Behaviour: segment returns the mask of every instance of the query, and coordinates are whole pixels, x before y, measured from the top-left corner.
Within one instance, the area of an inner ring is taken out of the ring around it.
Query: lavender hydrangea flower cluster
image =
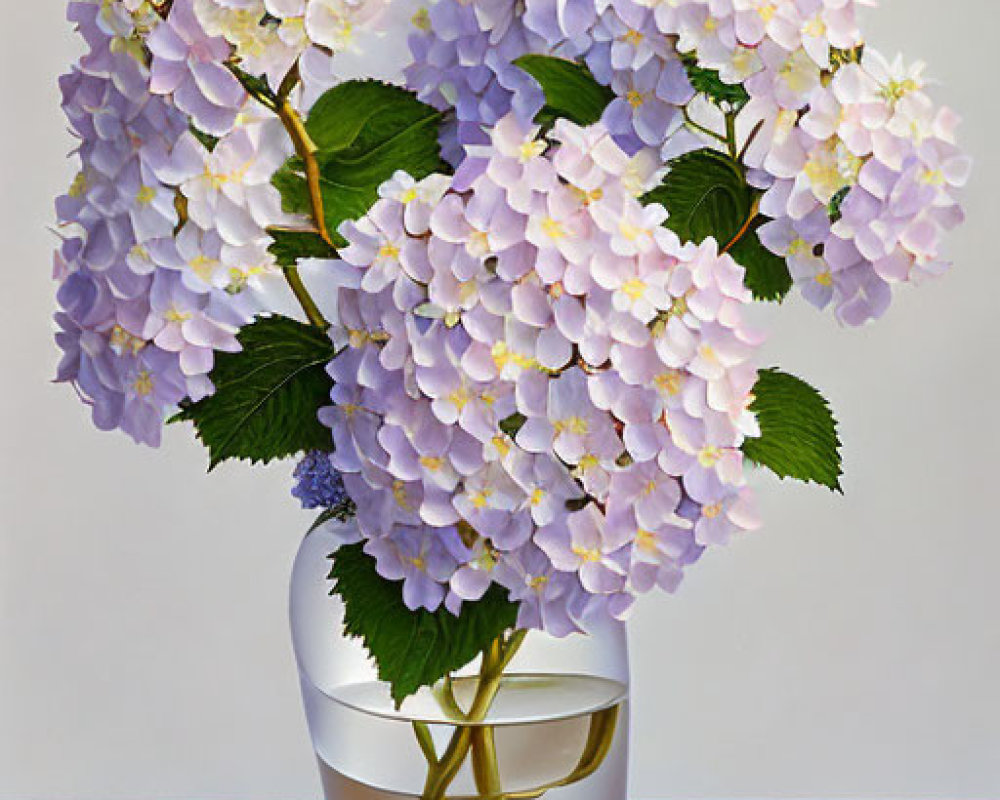
[[[196,401],[212,393],[213,353],[239,351],[236,333],[259,313],[285,310],[289,303],[280,270],[269,250],[268,226],[296,221],[282,212],[271,177],[293,151],[281,124],[251,99],[225,64],[236,50],[252,60],[243,65],[276,75],[298,56],[279,34],[294,23],[294,10],[278,2],[274,10],[286,13],[281,25],[259,26],[266,12],[263,3],[221,4],[199,0],[176,0],[162,16],[149,3],[73,0],[68,13],[91,49],[61,82],[64,109],[76,136],[82,169],[67,194],[56,202],[62,245],[56,256],[55,276],[59,282],[58,344],[65,353],[56,380],[73,383],[100,429],[120,428],[141,443],[158,445],[165,416],[183,400]],[[350,2],[339,5],[312,0],[313,32],[322,42],[360,13]],[[211,149],[188,130],[222,138]]]
[[[77,151],[83,168],[67,194],[56,203],[63,243],[56,256],[55,273],[60,283],[57,340],[64,353],[56,380],[73,383],[83,400],[92,406],[95,424],[102,429],[120,428],[139,442],[158,445],[164,412],[186,397],[199,398],[209,392],[214,350],[238,350],[235,334],[245,319],[206,286],[199,290],[186,285],[179,270],[158,265],[154,251],[171,238],[180,221],[173,187],[157,173],[189,122],[169,101],[150,95],[150,72],[135,41],[144,30],[158,23],[146,8],[130,13],[123,5],[80,1],[69,5],[69,18],[78,24],[91,49],[76,68],[61,80],[64,110],[80,143]]]
[[[680,107],[690,101],[694,93],[672,40],[657,31],[653,10],[628,0],[612,3],[493,0],[440,0],[414,19],[417,30],[410,39],[415,62],[407,72],[409,85],[424,99],[443,108],[455,106],[458,121],[457,142],[462,145],[483,143],[482,125],[491,125],[513,109],[521,120],[530,121],[544,104],[538,85],[512,62],[528,53],[545,53],[569,59],[584,59],[597,78],[614,89],[617,98],[606,111],[605,124],[629,153],[645,146],[661,147],[680,121]]]
[[[459,142],[477,143],[481,128],[511,110],[527,123],[541,107],[532,81],[506,79],[513,60],[530,50],[583,59],[597,78],[617,94],[605,112],[604,123],[629,153],[643,146],[658,148],[665,158],[704,144],[691,136],[718,121],[718,111],[697,102],[680,56],[694,58],[699,68],[717,70],[722,81],[743,86],[750,100],[738,116],[744,160],[760,188],[771,188],[760,210],[778,222],[761,232],[769,249],[789,259],[796,284],[807,300],[822,308],[832,304],[841,323],[855,326],[882,315],[890,303],[892,285],[942,273],[947,267],[940,253],[941,236],[964,219],[954,193],[966,182],[970,164],[955,145],[956,116],[949,110],[936,108],[923,91],[921,68],[892,64],[862,42],[856,10],[872,0],[673,0],[666,4],[626,0],[594,3],[589,0],[526,0],[522,16],[512,15],[525,30],[519,47],[485,47],[497,30],[509,30],[508,22],[493,28],[495,2],[440,0],[412,37],[415,63],[409,74],[411,87],[438,103],[448,98],[459,107]],[[465,48],[442,18],[467,20],[479,43]],[[859,64],[841,62],[863,51]]]
[[[365,218],[345,225],[339,316],[347,349],[331,363],[334,405],[320,412],[335,434],[334,462],[358,508],[358,525],[384,576],[402,580],[410,607],[457,609],[463,601],[479,599],[494,580],[521,598],[522,625],[541,625],[559,635],[584,627],[595,615],[624,616],[638,593],[676,587],[686,566],[707,548],[755,525],[739,445],[758,430],[748,407],[756,373],[752,356],[761,338],[742,323],[742,309],[751,299],[740,267],[713,242],[684,245],[662,225],[667,212],[659,205],[642,206],[635,196],[647,186],[604,125],[582,128],[560,119],[547,139],[509,114],[491,130],[491,144],[474,148],[451,186],[434,176],[416,187],[399,176]]]
[[[672,593],[702,553],[759,526],[747,480],[751,444],[764,438],[756,354],[763,337],[745,322],[754,296],[778,300],[792,283],[806,300],[853,327],[883,315],[897,286],[944,273],[943,237],[963,219],[958,195],[971,170],[956,141],[957,115],[929,99],[921,66],[888,60],[863,43],[856,14],[872,0],[438,0],[413,16],[408,92],[366,80],[337,88],[333,59],[393,22],[386,0],[69,0],[69,15],[89,49],[60,84],[81,170],[58,204],[58,381],[72,384],[102,430],[120,429],[139,442],[157,446],[165,418],[219,401],[194,422],[213,455],[263,461],[299,454],[293,494],[305,508],[348,509],[333,516],[342,542],[361,542],[383,578],[400,583],[406,607],[457,614],[499,585],[519,607],[519,625],[563,636],[627,615],[638,596],[658,588]],[[689,155],[723,169],[728,185],[704,187],[746,207],[711,233],[696,230],[684,187],[671,184]],[[526,54],[564,60],[577,81],[564,95],[592,90],[586,119],[562,112],[519,60]],[[825,478],[758,460],[780,475],[837,486],[839,457]],[[763,263],[777,274],[777,288],[760,293],[750,269]],[[345,87],[358,108],[333,108],[329,98]],[[818,451],[837,437],[829,414]],[[254,342],[262,328],[286,338]]]

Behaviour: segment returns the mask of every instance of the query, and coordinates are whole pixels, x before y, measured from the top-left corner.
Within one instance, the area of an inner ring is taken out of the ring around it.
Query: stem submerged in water
[[[455,720],[455,730],[445,751],[438,760],[426,725],[415,722],[414,727],[421,749],[429,764],[428,774],[421,800],[446,800],[446,793],[471,755],[471,766],[477,792],[477,800],[537,800],[553,789],[573,785],[593,775],[605,761],[614,743],[621,707],[617,705],[595,712],[591,716],[587,741],[577,767],[563,778],[533,789],[504,792],[497,754],[494,726],[483,724],[500,690],[505,672],[522,645],[528,632],[520,630],[495,640],[483,654],[476,694],[468,712],[464,712],[455,698],[451,676],[446,677],[442,685],[435,693],[444,711]]]
[[[452,784],[472,750],[474,772],[478,788],[485,798],[498,797],[501,790],[498,766],[492,729],[482,725],[501,687],[504,672],[522,645],[527,632],[518,630],[508,638],[501,637],[495,640],[483,654],[477,691],[469,711],[457,727],[447,748],[439,760],[431,764],[421,800],[444,800],[448,787]]]

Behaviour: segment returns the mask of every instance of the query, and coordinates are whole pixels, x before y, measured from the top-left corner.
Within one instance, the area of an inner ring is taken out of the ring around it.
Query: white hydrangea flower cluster
[[[334,405],[320,413],[335,433],[334,463],[358,509],[358,524],[382,575],[403,580],[407,604],[430,609],[478,599],[495,580],[522,600],[522,624],[541,624],[559,636],[585,625],[594,613],[622,617],[638,594],[658,586],[671,591],[705,546],[721,544],[755,524],[739,449],[745,437],[760,433],[748,408],[757,373],[752,357],[760,340],[742,321],[742,308],[750,299],[740,267],[712,241],[684,246],[662,225],[666,211],[637,201],[652,175],[642,158],[629,158],[602,125],[583,129],[561,119],[548,138],[509,115],[491,131],[491,145],[473,148],[455,180],[434,176],[417,184],[400,174],[365,218],[341,228],[351,245],[342,251],[339,336],[347,347],[331,364]]]
[[[328,60],[328,55],[357,49],[359,32],[378,30],[387,20],[387,11],[390,0],[194,0],[193,9],[203,29],[210,36],[221,37],[234,49],[232,54],[246,71],[255,76],[265,75],[275,90],[300,58],[308,64],[301,71],[304,79],[308,79],[312,72],[318,72],[326,84],[332,77],[329,64],[317,65]]]
[[[891,285],[940,274],[949,266],[941,257],[942,237],[964,219],[957,192],[968,179],[972,161],[958,149],[955,133],[958,121],[950,109],[938,109],[923,91],[922,66],[905,67],[900,59],[892,65],[869,47],[860,62],[843,65],[826,84],[815,86],[809,97],[807,110],[795,127],[776,133],[763,167],[776,180],[761,202],[761,212],[774,219],[760,230],[763,242],[786,260],[806,299],[821,308],[833,303],[839,320],[855,326],[882,315],[891,301]]]

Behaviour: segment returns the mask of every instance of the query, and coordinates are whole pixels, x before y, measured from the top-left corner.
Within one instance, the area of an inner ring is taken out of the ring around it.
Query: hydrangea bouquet
[[[852,327],[882,316],[897,286],[944,273],[941,237],[963,219],[956,196],[971,168],[955,141],[957,117],[928,98],[921,66],[885,58],[862,42],[855,12],[869,0],[438,0],[412,16],[405,85],[338,78],[337,59],[348,49],[378,48],[378,29],[410,15],[380,0],[71,0],[68,10],[89,48],[61,84],[82,170],[56,206],[63,238],[55,260],[60,381],[71,383],[101,429],[120,429],[142,444],[159,445],[163,422],[191,421],[215,465],[232,458],[261,463],[299,455],[294,495],[343,541],[330,576],[346,607],[348,633],[363,637],[398,703],[500,642],[508,650],[531,628],[562,638],[628,615],[637,596],[658,588],[672,593],[701,554],[759,526],[746,478],[753,469],[840,489],[837,427],[825,399],[803,379],[756,363],[762,336],[747,323],[747,307],[795,293]],[[372,629],[371,602],[389,590],[402,602],[377,609],[382,629],[421,614],[454,638],[420,672]]]

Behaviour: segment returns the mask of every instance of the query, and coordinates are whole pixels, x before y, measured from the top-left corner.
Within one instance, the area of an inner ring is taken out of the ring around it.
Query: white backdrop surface
[[[935,286],[901,292],[887,319],[861,331],[844,331],[797,300],[766,316],[773,329],[768,359],[810,379],[828,394],[842,421],[847,473],[844,498],[797,485],[761,484],[767,529],[702,562],[678,596],[644,601],[632,624],[635,684],[634,793],[635,798],[1000,798],[1000,612],[998,482],[1000,367],[1000,224],[995,51],[1000,9],[995,0],[885,0],[868,18],[869,38],[883,49],[925,56],[949,101],[965,114],[964,140],[977,158],[968,226],[955,239],[956,271]],[[205,456],[183,428],[171,432],[161,453],[94,431],[69,389],[48,385],[57,358],[50,337],[50,200],[72,176],[61,157],[69,148],[54,81],[79,45],[62,21],[63,0],[6,0],[0,32],[0,220],[3,250],[0,490],[0,800],[148,800],[174,798],[293,800],[319,797],[286,629],[286,584],[293,552],[310,519],[290,501],[287,466],[258,470],[229,465],[205,478]]]

